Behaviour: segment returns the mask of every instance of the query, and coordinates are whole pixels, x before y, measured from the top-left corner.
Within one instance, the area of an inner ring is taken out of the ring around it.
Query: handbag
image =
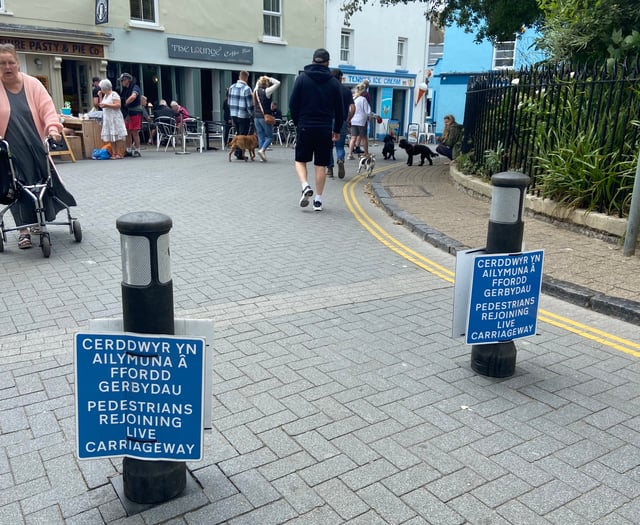
[[[261,102],[258,90],[256,90],[255,97],[259,105],[264,117],[265,123],[269,125],[274,125],[275,123],[275,117],[271,114],[267,114],[265,113],[262,105]]]

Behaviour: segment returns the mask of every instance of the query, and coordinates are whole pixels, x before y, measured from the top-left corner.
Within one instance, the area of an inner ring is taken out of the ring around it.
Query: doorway
[[[89,66],[86,62],[74,60],[62,60],[61,67],[61,74],[64,103],[70,103],[72,114],[77,115],[81,113],[86,113],[91,110],[93,103],[91,95],[91,80],[89,72]]]
[[[401,134],[405,133],[406,126],[405,119],[405,109],[407,90],[403,89],[393,89],[392,108],[392,118],[398,121],[399,125],[399,130],[401,130]]]

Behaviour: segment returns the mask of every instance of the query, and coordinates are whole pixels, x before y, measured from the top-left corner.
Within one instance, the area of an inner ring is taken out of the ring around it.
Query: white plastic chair
[[[423,130],[419,135],[418,142],[422,144],[424,143],[429,144],[435,144],[436,142],[435,126],[434,123],[425,123]]]

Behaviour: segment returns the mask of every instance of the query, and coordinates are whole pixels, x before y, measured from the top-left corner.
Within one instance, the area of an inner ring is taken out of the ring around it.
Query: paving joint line
[[[640,324],[640,302],[607,295],[585,287],[550,277],[543,274],[542,291],[547,294],[585,308],[635,324]],[[370,181],[371,191],[376,203],[389,215],[422,239],[436,247],[454,256],[460,251],[472,248],[430,226],[423,221],[408,213],[399,206],[383,185],[383,177],[391,170],[385,170],[378,173],[373,181]]]

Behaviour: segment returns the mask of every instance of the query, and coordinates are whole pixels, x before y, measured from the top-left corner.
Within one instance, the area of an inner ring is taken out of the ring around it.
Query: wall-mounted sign
[[[178,58],[194,60],[203,60],[217,62],[248,64],[253,64],[253,48],[249,46],[244,46],[224,44],[220,43],[167,38],[168,56],[172,58]]]
[[[104,57],[104,46],[95,44],[59,41],[54,41],[25,38],[13,38],[5,36],[0,36],[0,44],[13,44],[18,53],[36,53],[47,54],[79,56],[91,58],[100,58]]]
[[[345,84],[350,85],[360,84],[363,80],[368,79],[370,83],[370,86],[387,86],[401,88],[413,87],[415,84],[415,78],[411,78],[396,76],[392,76],[372,74],[370,75],[357,73],[343,72],[344,80]]]
[[[95,24],[97,25],[101,24],[108,23],[108,0],[96,0],[95,7]]]

